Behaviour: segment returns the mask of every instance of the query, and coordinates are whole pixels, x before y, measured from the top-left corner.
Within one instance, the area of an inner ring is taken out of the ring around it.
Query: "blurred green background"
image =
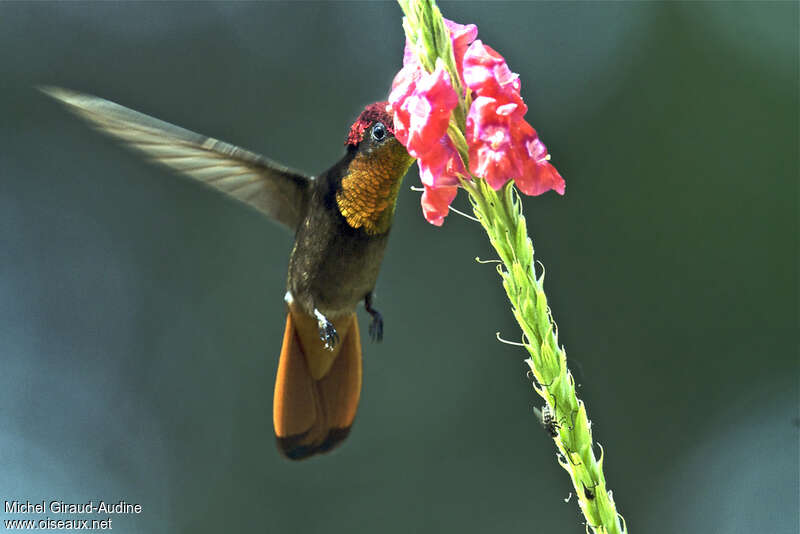
[[[282,300],[291,236],[255,213],[145,161],[92,130],[31,87],[49,83],[96,94],[179,125],[238,144],[310,173],[319,173],[341,156],[348,126],[366,103],[384,98],[402,55],[401,11],[395,3],[3,3],[0,10],[0,499],[85,501],[89,499],[142,503],[142,515],[115,518],[114,532],[515,532],[584,532],[567,476],[556,463],[553,445],[530,411],[539,401],[525,377],[524,353],[494,340],[496,330],[510,340],[520,336],[492,265],[477,265],[474,256],[493,257],[479,226],[454,214],[437,230],[422,219],[418,194],[405,187],[376,293],[386,321],[385,341],[365,346],[365,376],[360,411],[351,437],[336,453],[297,464],[279,458],[271,429],[272,387],[286,311]],[[797,2],[441,3],[445,17],[478,24],[481,38],[502,53],[522,79],[529,120],[538,130],[567,184],[567,194],[524,199],[530,232],[547,273],[546,289],[598,441],[605,447],[606,478],[632,533],[798,533],[798,354],[797,350],[798,10]],[[405,185],[419,185],[415,167]]]

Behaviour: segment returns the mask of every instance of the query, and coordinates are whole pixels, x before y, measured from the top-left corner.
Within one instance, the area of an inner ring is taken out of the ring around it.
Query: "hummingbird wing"
[[[311,178],[281,166],[262,156],[216,139],[204,136],[138,112],[101,98],[57,87],[39,87],[41,91],[64,104],[73,112],[87,120],[100,130],[124,141],[130,146],[141,151],[150,159],[183,173],[257,209],[295,232],[304,213],[310,194]]]

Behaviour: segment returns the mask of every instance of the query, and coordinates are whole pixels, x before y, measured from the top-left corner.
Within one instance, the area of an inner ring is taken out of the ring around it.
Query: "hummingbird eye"
[[[372,137],[374,140],[379,142],[385,139],[387,133],[385,126],[381,122],[377,122],[372,129]]]

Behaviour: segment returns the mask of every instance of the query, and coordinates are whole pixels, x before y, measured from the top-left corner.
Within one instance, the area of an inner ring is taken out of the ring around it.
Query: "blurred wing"
[[[132,147],[145,153],[149,159],[168,166],[256,208],[294,231],[298,225],[308,202],[310,178],[276,164],[268,159],[233,145],[201,135],[124,107],[104,99],[56,87],[40,87],[41,91],[66,105],[72,111],[86,119],[100,130],[121,139]]]

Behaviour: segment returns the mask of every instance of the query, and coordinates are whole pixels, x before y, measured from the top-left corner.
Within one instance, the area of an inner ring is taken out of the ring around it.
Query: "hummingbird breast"
[[[319,184],[312,196],[306,216],[298,227],[289,265],[288,288],[296,302],[310,314],[316,308],[328,317],[334,318],[351,313],[359,302],[374,289],[388,238],[388,230],[380,234],[369,234],[364,229],[351,227],[325,193],[325,184]]]
[[[333,167],[313,181],[312,191],[304,217],[298,227],[289,266],[288,287],[294,299],[311,315],[315,308],[328,317],[338,317],[351,313],[359,302],[374,289],[395,211],[395,205],[402,180],[413,160],[402,145],[391,136],[374,147],[364,140],[357,150],[351,150]]]

